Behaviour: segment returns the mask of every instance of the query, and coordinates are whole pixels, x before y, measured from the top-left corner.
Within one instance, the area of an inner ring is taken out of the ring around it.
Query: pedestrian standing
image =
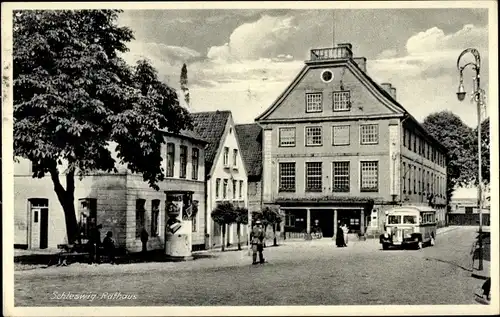
[[[97,263],[98,265],[100,262],[100,256],[101,238],[100,229],[102,229],[102,225],[100,224],[95,227],[93,227],[90,231],[88,244],[89,248],[89,264]]]
[[[253,255],[252,253],[253,259],[252,265],[256,265],[260,262],[261,264],[265,263],[265,260],[263,256],[263,245],[265,237],[265,233],[262,227],[262,223],[258,220],[257,220],[253,229],[252,228],[251,237],[250,235],[251,240]],[[259,257],[259,262],[257,262],[257,253]]]
[[[105,253],[108,257],[111,264],[115,264],[116,263],[115,258],[115,242],[113,238],[112,237],[113,235],[111,231],[108,231],[103,241],[103,248]]]
[[[344,234],[343,231],[342,226],[338,226],[336,233],[336,243],[337,247],[344,247],[346,246],[344,238]]]
[[[344,239],[344,246],[347,247],[348,239],[348,232],[349,230],[346,224],[344,222],[341,227],[343,233]]]
[[[146,229],[143,226],[141,233],[142,251],[143,255],[145,256],[147,253],[147,243],[149,235]]]

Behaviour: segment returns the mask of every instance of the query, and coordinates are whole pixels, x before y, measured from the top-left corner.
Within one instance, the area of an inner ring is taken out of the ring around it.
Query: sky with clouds
[[[294,78],[303,66],[311,48],[331,47],[335,37],[335,43],[352,43],[354,55],[367,57],[367,72],[377,83],[390,82],[397,88],[397,100],[421,122],[429,113],[446,109],[456,113],[470,126],[475,126],[477,118],[474,105],[467,100],[461,103],[457,101],[455,93],[458,85],[456,60],[460,52],[467,47],[475,47],[480,51],[482,59],[482,87],[488,92],[488,9],[449,9],[345,9],[329,10],[267,9],[237,10],[233,9],[217,10],[127,10],[121,14],[119,24],[132,28],[135,34],[135,40],[129,44],[130,51],[123,56],[130,64],[140,58],[148,58],[158,70],[160,78],[178,90],[182,63],[187,63],[191,100],[190,111],[231,110],[237,123],[250,123],[274,101]],[[465,86],[471,90],[473,72],[465,72]]]

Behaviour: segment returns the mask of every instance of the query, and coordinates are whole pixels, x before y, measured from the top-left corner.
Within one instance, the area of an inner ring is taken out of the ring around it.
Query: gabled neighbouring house
[[[204,112],[192,113],[193,123],[195,132],[208,142],[205,158],[206,182],[206,243],[211,247],[219,246],[223,243],[228,244],[235,244],[237,240],[236,224],[227,226],[227,240],[222,242],[222,227],[215,223],[211,218],[211,213],[219,202],[229,201],[235,206],[239,206],[248,208],[247,189],[247,173],[243,159],[240,146],[236,134],[235,125],[230,111],[212,111],[210,112]],[[242,226],[240,238],[242,242],[246,243],[247,239],[247,226]]]

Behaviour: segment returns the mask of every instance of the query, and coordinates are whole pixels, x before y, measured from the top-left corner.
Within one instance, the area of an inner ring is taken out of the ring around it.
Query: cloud
[[[202,58],[202,55],[198,52],[192,49],[186,47],[174,46],[151,42],[146,43],[137,41],[128,44],[130,51],[124,55],[130,58],[136,59],[142,56],[150,59],[174,64],[194,61]]]
[[[226,59],[230,57],[239,60],[257,59],[262,57],[271,58],[284,53],[280,50],[293,35],[297,27],[294,22],[294,16],[275,16],[263,15],[260,19],[254,22],[243,24],[235,29],[230,36],[229,42],[222,46],[213,46],[208,49],[207,57],[215,59]]]
[[[481,53],[482,58],[483,80],[482,85],[485,90],[488,86],[488,29],[484,27],[478,27],[468,24],[461,29],[447,34],[442,30],[436,27],[431,28],[413,35],[406,41],[406,56],[395,57],[390,50],[382,52],[377,59],[367,63],[368,73],[378,82],[391,82],[397,89],[398,101],[419,120],[423,120],[425,116],[432,112],[444,110],[450,110],[458,115],[470,126],[476,126],[476,117],[468,115],[472,109],[468,103],[456,101],[455,93],[458,83],[458,75],[456,67],[456,61],[461,51],[468,47],[476,47]],[[472,61],[473,57],[466,57],[463,62]],[[472,88],[472,80],[469,84]]]
[[[400,57],[392,57],[386,55],[392,53],[385,51],[380,54],[377,60],[371,61],[369,67],[370,71],[382,75],[389,75],[396,72],[405,72],[406,77],[439,76],[440,74],[454,72],[456,68],[456,60],[461,51],[466,48],[472,46],[477,48],[482,52],[484,57],[486,57],[488,44],[488,29],[485,27],[478,27],[468,24],[461,29],[454,33],[446,34],[441,29],[434,27],[414,35],[408,39],[406,45],[407,55]]]
[[[470,46],[481,47],[488,47],[488,30],[486,27],[482,28],[475,27],[471,24],[467,24],[460,30],[455,33],[446,35],[443,30],[436,27],[434,27],[423,32],[417,34],[408,39],[406,46],[406,48],[409,54],[418,54],[438,51],[441,50],[456,50],[463,49]]]
[[[381,59],[391,58],[396,56],[397,55],[397,51],[393,49],[386,49],[378,55],[378,58]]]

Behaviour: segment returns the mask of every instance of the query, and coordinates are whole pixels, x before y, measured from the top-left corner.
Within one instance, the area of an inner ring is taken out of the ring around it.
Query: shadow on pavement
[[[457,267],[468,272],[472,272],[474,270],[465,267],[456,263],[449,261],[435,258],[431,258],[427,257],[424,259],[428,261],[431,260],[433,260],[444,263],[449,264],[453,266]]]

